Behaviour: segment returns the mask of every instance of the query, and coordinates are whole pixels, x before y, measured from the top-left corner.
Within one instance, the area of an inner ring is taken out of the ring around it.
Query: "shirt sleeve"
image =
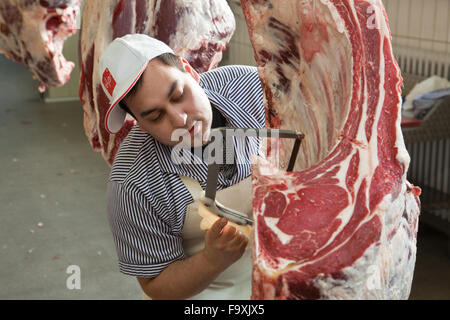
[[[177,260],[185,258],[181,235],[175,235],[168,224],[161,219],[158,214],[148,203],[142,193],[131,186],[125,186],[121,183],[114,181],[109,181],[107,191],[107,206],[108,220],[112,231],[119,262],[119,270],[125,274],[140,277],[155,277],[161,272],[171,263]]]
[[[222,86],[219,93],[232,101],[242,109],[242,111],[253,116],[262,128],[265,126],[265,118],[264,99],[261,82],[259,76],[255,67],[249,67],[235,66],[240,72],[223,86]]]
[[[209,90],[216,92],[218,92],[228,83],[233,80],[242,76],[243,75],[257,71],[257,68],[252,66],[238,65],[225,65],[227,66],[222,66],[204,73],[200,74],[201,82],[202,85]]]

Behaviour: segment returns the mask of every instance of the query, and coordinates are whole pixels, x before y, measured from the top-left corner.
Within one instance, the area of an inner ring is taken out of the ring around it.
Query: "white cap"
[[[103,89],[110,102],[110,106],[106,114],[105,121],[106,130],[111,134],[117,133],[122,127],[127,113],[121,108],[117,106],[120,101],[131,89],[145,70],[150,60],[164,53],[173,53],[172,49],[164,43],[152,37],[142,34],[130,34],[113,40],[102,54],[100,58],[99,68],[101,83]]]

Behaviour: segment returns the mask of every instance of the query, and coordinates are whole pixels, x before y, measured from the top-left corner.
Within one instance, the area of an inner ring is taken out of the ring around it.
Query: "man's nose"
[[[178,128],[183,127],[186,125],[187,119],[187,114],[185,110],[180,106],[174,105],[169,108],[169,116],[171,123],[172,124],[174,128]]]

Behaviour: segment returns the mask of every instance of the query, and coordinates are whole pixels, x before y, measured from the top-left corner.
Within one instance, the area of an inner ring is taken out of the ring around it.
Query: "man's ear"
[[[199,75],[192,67],[189,63],[188,61],[181,57],[179,57],[179,60],[180,62],[183,66],[186,71],[187,72],[198,82],[200,81],[200,77]]]

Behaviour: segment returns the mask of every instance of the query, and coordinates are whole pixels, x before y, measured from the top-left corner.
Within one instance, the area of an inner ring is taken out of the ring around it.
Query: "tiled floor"
[[[37,83],[31,79],[31,74],[23,67],[13,63],[0,55],[0,246],[0,299],[140,299],[141,295],[136,279],[119,274],[116,263],[116,254],[106,218],[105,189],[109,168],[99,154],[92,151],[84,133],[82,116],[83,112],[79,102],[47,104],[41,102],[37,93]],[[416,270],[412,288],[411,299],[450,299],[450,259],[447,253],[446,238],[426,227],[420,227]],[[68,290],[66,282],[70,275],[65,272],[70,265],[79,266],[81,273],[81,290]]]

